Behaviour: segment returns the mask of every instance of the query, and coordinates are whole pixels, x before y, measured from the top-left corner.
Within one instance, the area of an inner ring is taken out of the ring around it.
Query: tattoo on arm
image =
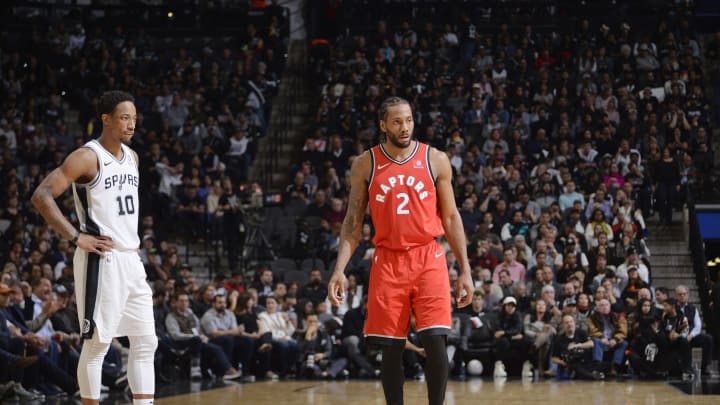
[[[351,243],[355,244],[359,241],[362,228],[362,224],[367,203],[367,192],[364,190],[355,190],[351,193],[348,206],[347,214],[343,223],[342,230],[342,238],[352,242]]]
[[[51,228],[64,238],[70,240],[74,237],[76,230],[74,226],[70,223],[61,211],[56,202],[53,193],[53,188],[52,183],[55,173],[51,173],[38,187],[34,193],[31,200],[33,205],[46,221]]]

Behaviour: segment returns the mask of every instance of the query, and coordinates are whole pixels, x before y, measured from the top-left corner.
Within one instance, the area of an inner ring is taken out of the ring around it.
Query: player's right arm
[[[368,185],[372,162],[370,152],[366,151],[354,160],[351,169],[351,186],[346,215],[342,227],[335,269],[332,277],[328,285],[328,296],[331,303],[338,306],[342,303],[347,282],[344,271],[361,238],[363,221],[368,202]]]
[[[98,162],[95,152],[87,148],[79,148],[68,156],[62,164],[54,170],[42,181],[33,194],[31,200],[33,205],[43,217],[52,229],[64,238],[70,240],[74,239],[78,231],[63,214],[57,204],[55,199],[66,191],[74,181],[84,182],[91,181],[98,173]],[[112,241],[109,237],[103,236],[96,237],[81,232],[75,245],[86,251],[103,255],[102,251],[112,249]]]

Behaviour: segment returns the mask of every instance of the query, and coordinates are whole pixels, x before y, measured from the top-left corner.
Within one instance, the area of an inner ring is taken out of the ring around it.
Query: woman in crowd
[[[261,313],[258,317],[265,325],[272,334],[272,351],[273,355],[274,369],[281,377],[286,375],[292,371],[297,354],[297,344],[293,336],[295,329],[289,321],[287,313],[280,310],[279,303],[273,295],[266,297],[266,311]]]

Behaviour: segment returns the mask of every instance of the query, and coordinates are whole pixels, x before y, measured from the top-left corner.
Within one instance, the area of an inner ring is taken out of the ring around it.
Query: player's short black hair
[[[104,114],[111,114],[114,110],[118,104],[126,101],[135,102],[134,97],[130,94],[123,91],[114,90],[105,92],[101,95],[98,101],[97,108],[98,118]]]
[[[378,110],[378,117],[380,121],[384,121],[386,117],[388,108],[395,105],[404,104],[410,105],[409,101],[403,98],[395,96],[391,96],[383,101]]]

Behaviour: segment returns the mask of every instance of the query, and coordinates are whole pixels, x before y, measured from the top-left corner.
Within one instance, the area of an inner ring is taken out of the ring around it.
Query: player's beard
[[[395,146],[399,148],[404,149],[410,147],[412,140],[412,135],[409,137],[407,143],[404,143],[400,141],[400,137],[388,136],[386,133],[386,139]]]

